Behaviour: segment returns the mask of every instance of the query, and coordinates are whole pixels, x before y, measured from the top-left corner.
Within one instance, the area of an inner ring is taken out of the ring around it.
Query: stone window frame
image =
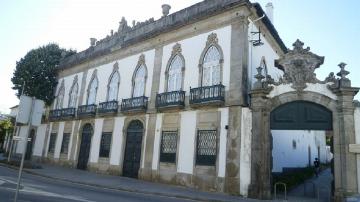
[[[52,153],[52,155],[55,151],[57,137],[57,133],[56,132],[52,132],[50,133],[49,144],[48,149],[48,153]]]
[[[183,90],[184,88],[185,69],[185,59],[182,53],[182,51],[181,44],[177,43],[173,46],[173,49],[170,57],[167,63],[165,73],[165,79],[164,88],[165,92],[168,92],[168,88],[169,72],[172,62],[175,58],[177,56],[179,56],[182,61],[182,65],[181,70],[182,71],[181,76],[182,76],[181,81],[181,86],[180,90]]]
[[[145,55],[143,54],[142,53],[139,57],[137,64],[132,77],[132,86],[131,95],[132,99],[134,97],[135,83],[135,78],[138,71],[141,67],[144,67],[145,71],[144,84],[144,92],[142,96],[145,96],[146,90],[146,85],[147,87],[146,82],[147,84],[148,71],[145,60]]]
[[[68,95],[69,96],[68,103],[68,108],[70,108],[71,100],[71,95],[76,85],[77,89],[75,100],[75,104],[74,108],[76,107],[78,96],[79,89],[78,80],[78,75],[76,75],[73,80],[73,82]]]
[[[203,87],[203,69],[204,61],[206,54],[208,51],[212,46],[216,48],[219,52],[220,58],[219,62],[220,66],[220,83],[223,83],[223,72],[224,60],[224,56],[223,51],[220,45],[219,46],[218,38],[216,33],[212,33],[208,35],[205,47],[202,52],[199,61],[199,66],[198,64],[199,71],[198,82],[198,86]]]
[[[62,79],[62,81],[58,90],[58,94],[57,92],[56,97],[55,109],[62,109],[63,107],[63,102],[65,95],[65,88],[64,79]],[[63,96],[61,100],[59,98],[61,92]]]
[[[60,153],[63,154],[68,154],[69,147],[70,143],[71,133],[63,133],[62,143],[61,146]],[[63,142],[65,141],[65,136],[67,136],[68,140],[67,138],[67,142]]]
[[[97,69],[94,70],[89,83],[88,84],[87,91],[87,95],[86,104],[88,105],[90,89],[92,83],[96,78],[97,84],[97,85],[95,89],[95,97],[94,104],[96,104],[97,93],[99,85],[99,81],[97,77]]]
[[[107,89],[106,101],[116,101],[118,100],[119,90],[120,83],[121,79],[120,75],[119,70],[118,62],[116,62],[113,66],[113,70],[108,80]],[[116,100],[109,100],[109,94],[110,86],[112,79],[115,74],[117,74],[119,78],[119,80],[117,84],[117,87]]]
[[[112,132],[102,132],[100,142],[99,154],[99,158],[110,158],[111,148],[112,144],[113,134]],[[104,142],[105,141],[104,138],[105,136],[109,136],[110,140],[109,145],[108,143],[109,148],[108,149],[108,153],[106,150],[105,152],[104,145],[105,147]],[[106,155],[105,153],[106,151]]]
[[[177,164],[177,159],[179,144],[179,134],[180,134],[178,129],[174,130],[162,130],[161,134],[160,143],[160,150],[159,163],[166,163]],[[164,133],[175,133],[176,135],[176,139],[175,137],[176,143],[175,141],[176,145],[176,150],[174,154],[174,159],[173,161],[163,160],[162,159],[163,150],[162,152],[163,145],[163,141]]]

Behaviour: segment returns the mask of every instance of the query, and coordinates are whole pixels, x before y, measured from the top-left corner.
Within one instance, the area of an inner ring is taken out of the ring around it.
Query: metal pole
[[[18,178],[16,190],[15,195],[14,202],[17,202],[18,195],[20,184],[22,174],[23,166],[25,157],[26,149],[27,151],[28,137],[31,129],[32,121],[33,109],[34,107],[35,99],[33,96],[32,101],[32,103],[30,111],[30,115],[28,125],[28,130],[26,135],[25,142],[24,150],[22,154],[21,163],[20,165]]]

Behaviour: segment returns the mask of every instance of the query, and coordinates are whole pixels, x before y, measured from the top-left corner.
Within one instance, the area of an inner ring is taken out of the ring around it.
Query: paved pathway
[[[315,199],[319,196],[320,200],[318,201],[326,202],[330,201],[331,189],[331,182],[333,178],[330,167],[320,173],[318,177],[314,177],[306,181],[302,184],[293,189],[289,192],[289,201],[291,201],[291,199],[297,199],[296,201],[302,198],[303,201],[307,201],[306,199],[309,201],[314,201],[314,197]],[[304,198],[303,199],[304,195],[308,198]]]

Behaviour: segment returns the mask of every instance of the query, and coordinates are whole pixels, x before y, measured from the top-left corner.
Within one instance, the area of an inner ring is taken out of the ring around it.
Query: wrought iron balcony
[[[90,105],[85,105],[79,106],[77,113],[78,117],[84,117],[95,116],[96,112],[96,105],[94,104]]]
[[[224,103],[225,99],[225,86],[221,84],[216,84],[218,85],[209,86],[194,88],[190,88],[190,97],[189,101],[190,105],[220,105]]]
[[[75,113],[76,109],[74,108],[63,108],[65,109],[61,109],[51,110],[49,116],[49,120],[52,121],[62,120],[75,117]]]
[[[114,101],[116,100],[113,101],[103,102],[99,104],[97,111],[98,114],[104,114],[113,113],[117,113],[118,109],[118,101]]]
[[[173,91],[171,92],[167,92],[159,94],[157,94],[156,99],[156,106],[158,109],[175,108],[181,108],[185,106],[185,91]]]
[[[140,97],[136,97],[127,99],[123,99],[121,105],[121,112],[145,112],[147,108],[148,98],[149,97],[142,96]]]

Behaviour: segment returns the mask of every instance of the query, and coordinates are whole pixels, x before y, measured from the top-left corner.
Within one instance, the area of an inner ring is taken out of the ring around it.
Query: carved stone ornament
[[[207,40],[206,45],[209,46],[213,44],[218,44],[218,40],[217,35],[216,33],[212,33],[208,36]]]
[[[178,43],[176,43],[173,47],[172,54],[171,55],[173,56],[177,54],[181,54],[182,50],[181,45]]]
[[[145,55],[143,54],[142,53],[139,57],[138,64],[137,62],[137,67],[141,65],[144,65],[145,63]]]
[[[297,41],[293,45],[293,50],[289,50],[283,57],[275,61],[275,66],[284,72],[283,79],[282,77],[281,82],[286,83],[291,83],[292,85],[291,87],[299,91],[303,90],[307,87],[306,83],[317,83],[321,82],[316,78],[316,74],[314,73],[315,69],[319,67],[324,61],[324,57],[319,56],[311,52],[308,46],[305,50],[303,47],[304,43],[299,40],[295,40]]]

